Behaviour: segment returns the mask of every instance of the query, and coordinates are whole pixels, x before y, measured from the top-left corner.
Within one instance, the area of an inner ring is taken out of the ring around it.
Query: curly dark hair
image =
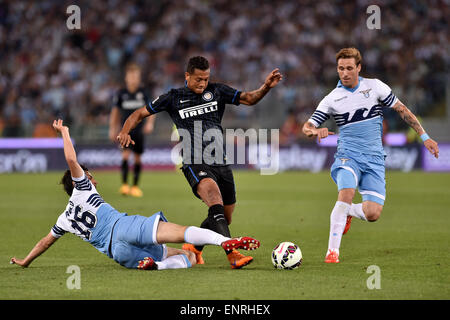
[[[63,176],[60,181],[60,185],[61,183],[63,186],[63,188],[68,195],[71,196],[74,188],[73,182],[70,170],[66,170]],[[88,171],[88,168],[81,164],[80,165],[81,167],[85,172]]]
[[[191,74],[195,72],[194,71],[195,69],[204,70],[202,71],[209,69],[209,63],[207,59],[201,56],[194,56],[196,57],[191,57],[188,62],[186,71]]]

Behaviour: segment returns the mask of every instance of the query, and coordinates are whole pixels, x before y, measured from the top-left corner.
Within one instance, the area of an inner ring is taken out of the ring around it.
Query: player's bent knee
[[[383,206],[377,203],[368,201],[363,204],[363,210],[368,222],[374,222],[378,220],[380,218],[383,207]]]

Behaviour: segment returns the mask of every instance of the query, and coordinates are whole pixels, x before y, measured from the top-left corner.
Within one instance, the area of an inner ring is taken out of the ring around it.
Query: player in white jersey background
[[[103,200],[96,190],[97,182],[88,170],[78,163],[75,151],[70,136],[68,127],[63,125],[63,120],[54,120],[53,127],[62,135],[64,146],[64,154],[69,168],[63,176],[62,183],[66,192],[70,197],[66,210],[62,213],[48,235],[41,239],[24,259],[11,258],[10,262],[27,268],[32,261],[43,253],[67,232],[75,235],[88,242],[101,252],[113,259],[124,267],[153,270],[188,268],[196,264],[196,255],[190,251],[167,247],[164,243],[180,243],[185,242],[197,245],[203,245],[208,244],[220,246],[227,252],[237,249],[253,250],[259,247],[259,241],[249,237],[233,238],[227,238],[213,231],[196,227],[186,227],[168,222],[161,211],[149,217],[121,213]]]
[[[325,263],[339,263],[339,251],[342,235],[346,233],[350,226],[352,217],[356,217],[365,221],[375,221],[379,218],[383,208],[386,195],[385,180],[385,167],[384,162],[386,154],[382,145],[382,134],[383,108],[393,108],[407,124],[421,137],[425,147],[438,159],[439,150],[437,143],[429,137],[413,113],[397,98],[388,85],[377,79],[371,79],[360,77],[362,57],[359,51],[355,48],[343,48],[336,54],[337,70],[340,80],[336,88],[324,97],[311,117],[305,124],[302,132],[309,137],[318,137],[319,141],[335,133],[330,131],[326,127],[318,128],[332,115],[339,129],[339,137],[335,160],[331,168],[331,175],[338,188],[338,198],[330,217],[330,233],[327,253],[325,259]],[[352,203],[357,187],[362,197],[362,203]]]

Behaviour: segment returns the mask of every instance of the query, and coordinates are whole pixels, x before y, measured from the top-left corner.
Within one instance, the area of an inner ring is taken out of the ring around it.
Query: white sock
[[[200,246],[205,245],[215,245],[220,246],[222,242],[229,240],[230,238],[222,236],[222,235],[211,230],[197,227],[191,226],[186,229],[184,236],[184,240],[185,242]]]
[[[352,204],[349,212],[348,215],[358,218],[362,220],[367,221],[367,219],[362,209],[362,203],[357,203],[359,204]]]
[[[339,255],[340,241],[341,243],[342,234],[344,230],[346,223],[347,216],[350,210],[351,205],[341,201],[337,201],[334,207],[330,216],[330,229],[328,249],[331,250],[335,250]]]
[[[172,269],[189,268],[192,266],[189,260],[186,255],[182,254],[171,256],[162,261],[154,262],[158,265],[158,270]]]

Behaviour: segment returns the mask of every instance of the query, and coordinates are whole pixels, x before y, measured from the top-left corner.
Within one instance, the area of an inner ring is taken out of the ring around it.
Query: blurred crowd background
[[[0,137],[29,136],[53,136],[53,131],[48,126],[55,117],[62,117],[70,126],[74,136],[85,141],[106,141],[109,116],[114,92],[124,85],[124,64],[133,60],[142,67],[144,85],[154,98],[172,88],[183,85],[186,62],[191,55],[205,55],[211,63],[212,81],[223,82],[241,90],[253,90],[261,85],[267,73],[277,66],[285,76],[283,82],[255,107],[228,107],[223,123],[225,127],[282,128],[282,143],[288,143],[301,139],[300,129],[324,96],[335,87],[338,80],[335,64],[335,54],[341,47],[356,46],[363,54],[363,76],[378,78],[390,85],[396,95],[414,112],[423,118],[446,117],[449,94],[449,28],[450,9],[448,0],[413,1],[367,0],[354,1],[262,0],[187,0],[183,1],[167,0],[135,1],[122,0],[68,1],[47,0],[39,1],[8,1],[0,1]],[[167,115],[162,114],[157,117],[153,141],[168,141],[172,123]],[[77,4],[81,10],[81,30],[67,30],[67,6]],[[369,30],[366,24],[369,14],[365,10],[374,3],[381,8],[381,29]],[[393,131],[407,129],[399,117],[386,111],[386,127]]]

